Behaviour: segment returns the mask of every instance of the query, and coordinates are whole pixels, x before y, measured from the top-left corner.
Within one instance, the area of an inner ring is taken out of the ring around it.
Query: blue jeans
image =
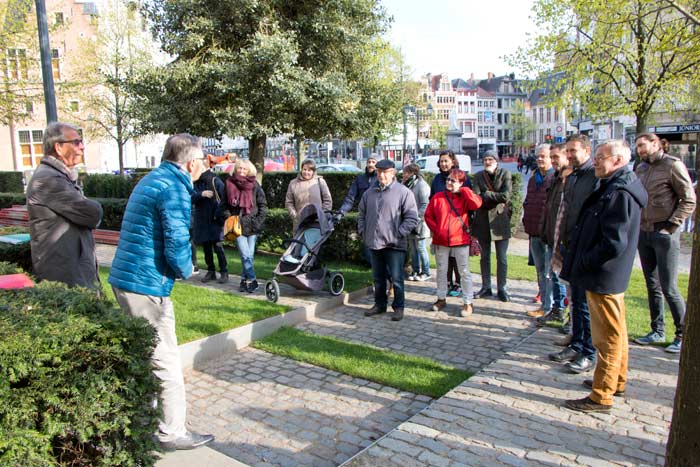
[[[535,265],[537,271],[538,283],[542,301],[542,308],[545,312],[549,312],[553,308],[561,310],[565,309],[564,302],[566,295],[566,289],[559,281],[558,275],[552,270],[551,259],[553,252],[553,248],[548,246],[542,241],[540,237],[530,237],[530,249]]]
[[[241,259],[242,269],[241,277],[245,280],[256,280],[256,276],[253,263],[256,243],[257,235],[244,236],[242,235],[236,239]]]
[[[393,284],[394,296],[392,306],[394,310],[400,309],[404,309],[404,267],[406,255],[405,251],[386,248],[379,250],[370,250],[374,285],[374,295],[375,305],[384,310],[387,308],[387,280],[391,280]]]
[[[587,301],[585,289],[573,283],[570,283],[572,304],[571,308],[572,318],[572,339],[570,345],[572,349],[590,358],[595,359],[596,350],[593,346],[592,341],[590,321],[590,314]]]
[[[426,246],[426,238],[419,238],[409,237],[408,242],[411,254],[412,266],[412,272],[416,274],[430,274],[429,255]]]
[[[686,305],[678,287],[677,275],[678,269],[678,260],[680,252],[680,228],[671,235],[654,232],[641,231],[638,244],[638,250],[646,283],[651,319],[651,327],[654,332],[665,335],[664,313],[664,296],[668,303],[674,322],[677,337],[681,338]]]

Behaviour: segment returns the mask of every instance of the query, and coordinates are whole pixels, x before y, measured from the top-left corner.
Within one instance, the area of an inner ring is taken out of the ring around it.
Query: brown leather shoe
[[[588,397],[576,400],[567,400],[564,404],[566,408],[577,411],[582,412],[607,412],[611,410],[612,406],[608,405],[599,404],[595,402]]]
[[[545,315],[544,309],[540,308],[536,310],[529,311],[525,314],[530,317],[537,318]]]
[[[462,317],[469,317],[473,312],[473,308],[472,304],[464,304],[460,311],[459,312],[459,316]]]
[[[443,310],[446,306],[446,299],[439,299],[434,303],[433,303],[430,309],[430,311],[439,311]]]

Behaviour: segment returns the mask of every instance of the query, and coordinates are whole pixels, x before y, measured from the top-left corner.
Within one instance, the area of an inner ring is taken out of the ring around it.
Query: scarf
[[[418,179],[417,175],[413,175],[407,179],[404,183],[404,184],[407,188],[412,189],[415,185],[416,184]]]
[[[252,211],[253,203],[253,191],[256,181],[256,176],[241,176],[236,174],[228,178],[229,186],[228,196],[229,204],[232,206],[238,206],[240,209],[240,215],[247,215]]]

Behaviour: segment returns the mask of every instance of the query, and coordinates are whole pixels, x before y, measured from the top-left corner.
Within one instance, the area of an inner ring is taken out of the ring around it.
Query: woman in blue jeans
[[[254,258],[257,236],[262,230],[268,209],[265,194],[261,187],[256,180],[256,167],[247,159],[239,159],[234,166],[233,174],[226,180],[227,201],[230,215],[239,215],[242,233],[237,239],[237,244],[241,258],[242,270],[239,291],[252,293],[259,288],[254,268]]]

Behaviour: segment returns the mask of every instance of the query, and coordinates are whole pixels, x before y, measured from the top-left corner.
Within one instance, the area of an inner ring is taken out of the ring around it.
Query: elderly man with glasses
[[[44,132],[43,139],[44,156],[28,185],[27,194],[32,259],[34,274],[40,280],[60,281],[70,286],[79,286],[96,289],[98,285],[97,265],[94,240],[92,232],[101,222],[103,211],[100,204],[85,197],[77,183],[77,173],[72,169],[83,161],[84,145],[77,128],[67,123],[56,122],[48,125]]]

